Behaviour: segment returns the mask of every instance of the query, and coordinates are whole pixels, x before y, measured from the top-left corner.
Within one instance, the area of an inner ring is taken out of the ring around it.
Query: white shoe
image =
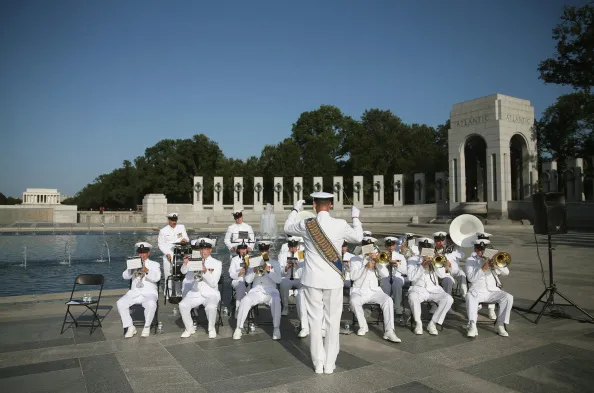
[[[398,343],[402,340],[398,338],[393,329],[387,330],[384,334],[383,338],[386,340]]]
[[[414,333],[417,335],[423,335],[423,329],[422,322],[418,321],[420,322],[416,322],[415,325]]]
[[[210,339],[216,338],[217,334],[216,329],[212,329],[210,330],[209,330],[208,334]]]
[[[150,335],[150,329],[152,328],[148,327],[144,327],[141,334],[141,337],[149,337]]]
[[[283,316],[287,316],[289,311],[288,308],[287,306],[287,308],[283,308],[281,312],[282,317]]]
[[[497,316],[494,309],[489,308],[489,318],[492,320],[496,320],[497,318]]]
[[[280,340],[281,338],[281,336],[280,329],[276,328],[275,327],[272,337],[273,340]]]
[[[359,329],[357,333],[358,336],[363,336],[369,331],[368,327],[363,327],[359,328]]]
[[[302,329],[301,329],[298,335],[299,338],[304,338],[308,336],[309,334],[309,329],[305,328],[304,328]]]
[[[497,331],[498,335],[502,336],[503,337],[508,337],[509,335],[507,331],[506,330],[504,325],[500,325],[498,326],[497,327]]]
[[[477,336],[478,336],[478,331],[475,323],[470,323],[467,334],[467,337],[469,337],[473,338]]]
[[[242,335],[241,329],[240,328],[236,328],[234,332],[232,337],[234,340],[238,340],[241,339]]]
[[[315,367],[315,373],[318,374],[323,374],[324,372],[324,370],[323,365],[319,365]]]
[[[125,333],[125,338],[132,338],[136,333],[137,335],[137,330],[134,326],[130,326],[127,330],[126,335]]]
[[[324,373],[327,374],[332,374],[334,370],[334,368],[330,369],[324,368]]]
[[[195,334],[195,330],[189,330],[191,331],[185,330],[184,331],[181,335],[181,338],[187,338],[194,334]]]
[[[438,335],[438,332],[435,324],[432,320],[427,326],[427,330],[430,335]]]

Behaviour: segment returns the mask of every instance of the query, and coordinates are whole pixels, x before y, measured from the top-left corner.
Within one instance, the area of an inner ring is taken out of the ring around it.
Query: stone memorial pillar
[[[273,185],[274,193],[274,211],[283,211],[284,209],[283,202],[283,178],[281,177],[274,177],[274,187]]]
[[[579,202],[584,200],[583,191],[583,158],[575,158],[573,159],[566,159],[566,178],[567,200],[570,201]]]
[[[353,176],[353,205],[360,209],[364,209],[364,180],[363,176]]]
[[[443,203],[447,200],[446,185],[446,173],[444,172],[437,172],[435,175],[435,192],[436,202],[439,203]]]
[[[193,181],[193,205],[194,211],[199,211],[203,210],[203,176],[194,176]]]
[[[144,222],[150,224],[159,224],[166,223],[167,219],[166,217],[168,213],[167,208],[168,204],[167,199],[164,194],[147,194],[143,199],[142,205],[143,209],[142,213]]]
[[[426,194],[425,173],[414,173],[414,204],[426,204]]]
[[[304,199],[303,194],[303,178],[301,177],[294,177],[293,182],[293,203],[297,202],[296,201]]]
[[[333,202],[333,206],[334,210],[342,210],[344,203],[344,185],[342,176],[333,176],[333,196],[334,194]]]
[[[213,186],[213,210],[216,211],[221,211],[224,209],[223,204],[223,177],[214,177]]]
[[[558,180],[557,161],[551,161],[549,162],[543,162],[542,165],[543,174],[542,175],[542,192],[558,192]]]
[[[384,206],[384,175],[373,175],[373,207],[380,207]]]
[[[254,186],[253,192],[254,190],[253,201],[253,210],[256,212],[262,212],[263,210],[263,189],[264,191],[263,184],[263,178],[261,177],[254,177],[254,181],[253,182]]]
[[[313,192],[320,192],[324,191],[323,186],[323,177],[314,177],[313,180]]]
[[[233,206],[234,210],[243,210],[243,177],[234,177],[233,184],[234,184],[233,189]]]
[[[400,207],[404,205],[404,176],[401,174],[395,174],[393,177],[394,187],[393,192],[394,190],[394,201],[393,205],[396,207]]]

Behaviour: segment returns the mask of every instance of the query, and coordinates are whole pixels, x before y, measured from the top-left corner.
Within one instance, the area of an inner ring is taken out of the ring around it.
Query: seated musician
[[[467,291],[467,280],[466,275],[464,269],[460,267],[460,262],[465,259],[465,254],[453,241],[449,233],[446,234],[445,248],[449,259],[455,261],[458,265],[458,273],[453,275],[456,282],[460,289],[462,297],[465,299]],[[447,293],[451,294],[451,291]]]
[[[454,255],[447,250],[445,246],[447,233],[441,231],[439,232],[435,232],[433,235],[435,247],[435,253],[446,256],[446,257],[450,263],[451,267],[445,269],[445,277],[441,281],[441,285],[444,290],[447,294],[451,295],[453,287],[455,283],[455,279],[454,277],[458,275],[460,270],[458,264],[456,260],[456,255]]]
[[[438,335],[436,324],[443,324],[446,315],[453,303],[453,298],[445,292],[439,284],[439,279],[445,277],[445,271],[444,267],[435,268],[433,264],[433,258],[420,256],[425,248],[434,249],[434,241],[428,238],[420,238],[418,241],[420,255],[409,258],[407,274],[411,282],[411,286],[408,292],[409,304],[412,311],[415,326],[414,333],[421,336],[423,332],[421,317],[421,303],[427,301],[436,302],[438,306],[433,315],[431,320],[427,326],[427,331],[432,335]],[[451,266],[448,260],[446,266]]]
[[[342,252],[341,250],[343,264],[345,268],[345,275],[344,288],[350,288],[352,282],[350,276],[350,261],[355,255],[349,252],[348,249],[348,243],[344,240],[342,247]]]
[[[493,302],[499,304],[499,311],[495,324],[497,332],[500,336],[506,337],[509,335],[505,328],[505,324],[509,324],[510,315],[513,304],[513,296],[501,289],[502,285],[499,276],[505,276],[509,275],[509,271],[508,267],[495,267],[492,259],[487,260],[483,255],[486,247],[490,242],[490,240],[480,239],[475,241],[474,248],[474,252],[466,261],[466,272],[470,285],[466,298],[466,302],[469,324],[468,337],[474,337],[478,335],[478,331],[476,327],[476,323],[478,315],[478,307],[480,302]]]
[[[355,257],[350,260],[350,275],[353,282],[350,295],[350,308],[354,313],[360,327],[356,335],[363,336],[369,331],[363,308],[363,304],[378,304],[382,309],[384,324],[384,339],[394,342],[401,342],[394,332],[394,308],[392,298],[383,292],[378,283],[379,279],[384,278],[376,267],[377,252],[363,257]]]
[[[304,248],[303,239],[300,237],[292,237],[288,242],[288,247],[287,252],[279,254],[279,264],[281,269],[282,279],[280,286],[280,291],[282,307],[281,315],[285,316],[288,315],[290,291],[293,289],[297,289],[301,288],[301,284],[300,280],[303,263],[304,262],[303,258],[299,259],[299,252],[300,250],[303,257]]]
[[[491,234],[482,232],[478,232],[476,235],[478,240],[487,240],[490,242],[485,242],[485,248],[488,249],[492,249],[493,245],[490,240]],[[497,315],[495,311],[495,304],[489,304],[488,307],[488,313],[489,317],[492,321],[497,319]],[[483,308],[481,307],[483,306],[479,305],[479,309]]]
[[[158,294],[157,284],[161,278],[161,271],[159,263],[149,259],[151,247],[150,243],[140,242],[134,245],[142,263],[142,268],[137,270],[133,269],[127,269],[122,274],[123,280],[133,280],[129,291],[117,301],[117,307],[122,323],[124,329],[127,329],[125,338],[132,338],[137,332],[130,314],[130,306],[137,304],[141,304],[144,309],[145,323],[141,336],[147,338],[150,334],[150,328],[157,308]]]
[[[396,250],[398,238],[389,236],[384,238],[386,251],[391,255],[390,263],[387,265],[378,265],[378,269],[382,273],[381,286],[382,290],[393,299],[395,306],[395,313],[399,315],[403,314],[402,299],[402,290],[403,286],[407,280],[407,262],[404,256],[397,251]]]
[[[235,305],[235,313],[234,317],[237,318],[238,311],[240,302],[246,294],[249,285],[245,280],[246,271],[245,264],[245,257],[248,253],[248,245],[244,242],[235,247],[237,255],[231,259],[228,271],[229,275],[232,280],[232,286],[235,291],[236,304]]]
[[[262,275],[256,273],[261,269],[257,266],[253,267],[251,262],[244,280],[249,284],[253,284],[251,288],[241,301],[239,307],[236,328],[233,335],[233,339],[239,340],[242,335],[241,327],[242,328],[252,307],[262,303],[270,306],[273,322],[274,329],[272,339],[277,340],[281,339],[280,328],[281,310],[280,295],[277,286],[282,280],[280,265],[277,261],[271,258],[263,264],[265,267]],[[261,253],[269,253],[270,247],[270,242],[261,240],[258,246]]]
[[[181,336],[183,338],[189,337],[196,332],[192,318],[191,312],[193,308],[203,305],[208,321],[208,338],[215,338],[217,335],[215,324],[217,320],[217,308],[221,299],[221,295],[219,291],[219,280],[221,277],[223,263],[210,255],[215,240],[204,238],[191,241],[199,248],[202,259],[202,273],[201,277],[196,277],[197,273],[188,270],[188,258],[184,258],[184,264],[180,271],[187,276],[184,279],[184,287],[190,287],[179,304],[179,309],[185,329]]]
[[[419,255],[419,247],[415,244],[409,245],[409,242],[414,243],[414,233],[406,233],[399,238],[399,242],[398,249],[400,254],[404,255],[406,259],[407,259],[415,255]]]

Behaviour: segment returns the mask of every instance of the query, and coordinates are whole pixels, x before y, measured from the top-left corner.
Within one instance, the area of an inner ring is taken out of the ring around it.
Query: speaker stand
[[[547,235],[548,239],[548,248],[549,270],[549,284],[539,297],[528,309],[516,308],[517,310],[529,313],[536,312],[532,310],[542,301],[545,303],[538,315],[534,323],[538,324],[542,316],[547,309],[547,308],[555,306],[555,295],[558,295],[570,304],[564,306],[573,306],[588,317],[589,321],[581,321],[586,322],[594,323],[594,318],[587,312],[565,296],[560,292],[558,290],[554,282],[553,267],[553,251],[551,235],[550,233]],[[556,317],[562,317],[569,318],[564,312],[551,312]],[[546,300],[541,300],[546,297]]]

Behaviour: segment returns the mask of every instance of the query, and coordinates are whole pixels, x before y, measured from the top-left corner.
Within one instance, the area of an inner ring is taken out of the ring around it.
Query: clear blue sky
[[[389,109],[408,123],[424,123],[435,126],[446,121],[453,104],[497,92],[531,100],[538,115],[568,89],[542,83],[538,78],[537,64],[555,52],[550,30],[559,22],[563,4],[582,4],[586,1],[523,0],[507,1],[239,1],[235,2],[175,1],[37,1],[5,0],[0,3],[0,191],[9,196],[20,196],[26,187],[48,187],[72,195],[101,173],[106,173],[143,154],[146,148],[165,138],[187,138],[202,132],[218,143],[227,157],[243,158],[259,154],[264,144],[275,144],[289,136],[298,115],[327,103],[358,119],[366,108]]]

